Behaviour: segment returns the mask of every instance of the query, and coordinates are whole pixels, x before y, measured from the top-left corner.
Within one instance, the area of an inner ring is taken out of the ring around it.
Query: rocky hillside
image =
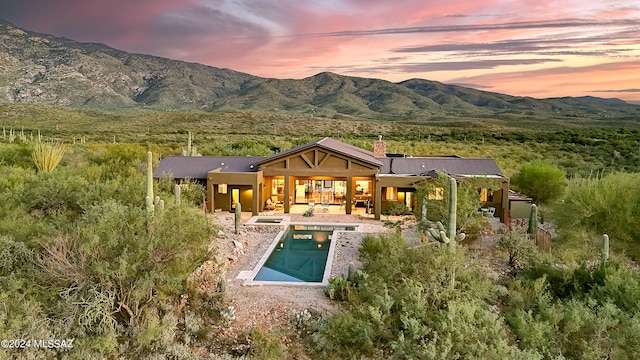
[[[331,73],[321,73],[305,79],[266,79],[235,71],[151,56],[124,52],[96,43],[80,43],[69,39],[27,31],[0,20],[0,102],[37,103],[84,109],[119,110],[145,107],[160,110],[196,110],[213,111],[237,109],[248,109],[264,111],[286,111],[327,116],[352,116],[389,119],[428,115],[490,115],[498,113],[545,113],[577,115],[639,116],[640,107],[616,99],[582,98],[535,99],[487,92],[420,79],[413,79],[397,83],[376,79],[343,76]]]

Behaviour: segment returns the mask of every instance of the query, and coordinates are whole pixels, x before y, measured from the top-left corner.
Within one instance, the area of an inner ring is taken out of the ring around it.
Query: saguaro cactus
[[[449,206],[448,211],[448,219],[446,231],[441,222],[436,222],[437,229],[430,228],[429,231],[432,237],[436,240],[443,243],[449,244],[450,246],[454,246],[456,242],[462,241],[465,237],[464,233],[456,234],[457,210],[457,183],[455,178],[450,178]]]
[[[239,201],[235,204],[235,233],[238,234],[239,232],[240,225],[241,221],[241,205]]]
[[[448,217],[447,230],[447,235],[450,239],[454,239],[456,235],[457,215],[457,183],[455,178],[451,177],[450,180],[449,205]]]
[[[354,282],[356,277],[356,268],[354,263],[352,262],[350,262],[348,267],[347,280],[351,282]]]
[[[529,224],[528,228],[527,233],[532,234],[536,234],[537,232],[537,206],[534,204],[531,205],[531,210],[529,220]]]
[[[147,180],[146,187],[146,210],[148,215],[152,215],[154,211],[154,200],[155,200],[153,188],[153,175],[152,156],[152,152],[148,150],[147,155],[147,165],[146,182]]]
[[[428,198],[427,195],[424,195],[422,200],[421,213],[421,219],[422,223],[426,223],[427,221],[427,202]]]
[[[603,237],[601,251],[601,265],[605,265],[608,260],[609,256],[609,238],[607,234],[604,234]]]
[[[174,187],[175,205],[180,205],[181,203],[181,189],[179,185],[175,183]]]

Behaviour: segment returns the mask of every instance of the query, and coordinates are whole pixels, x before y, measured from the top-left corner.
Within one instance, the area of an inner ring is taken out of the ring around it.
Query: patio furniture
[[[494,217],[495,215],[495,211],[496,211],[495,207],[489,207],[488,215],[491,217]]]
[[[284,209],[284,206],[283,201],[278,200],[278,196],[276,195],[272,195],[271,198],[271,200],[274,204],[274,210],[283,209]]]
[[[270,199],[272,198],[268,198],[266,201],[265,205],[264,210],[275,210],[275,203]]]

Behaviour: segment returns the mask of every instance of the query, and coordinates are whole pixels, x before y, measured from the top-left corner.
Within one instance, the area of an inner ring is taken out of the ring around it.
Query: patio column
[[[261,187],[261,183],[255,183],[255,181],[253,185],[252,183],[252,215],[255,216],[259,215],[260,207],[261,203],[260,203],[262,196]]]
[[[380,180],[376,175],[373,180],[375,184],[374,203],[374,219],[376,220],[380,220],[381,214],[381,210],[382,188]]]
[[[290,213],[290,204],[289,200],[291,195],[290,186],[290,181],[291,183],[290,176],[285,174],[284,179],[284,197],[283,201],[284,205],[284,213]]]
[[[213,214],[215,209],[215,185],[211,183],[207,188],[207,195],[205,198],[207,202],[207,211]]]
[[[501,200],[501,210],[499,214],[500,220],[500,221],[504,223],[505,221],[505,216],[504,218],[505,211],[509,210],[509,191],[510,183],[508,179],[501,182],[501,188],[502,195]]]
[[[353,191],[353,179],[351,176],[347,176],[346,183],[347,188],[346,191],[346,207],[345,205],[346,214],[351,214],[353,202],[352,201],[354,196]]]

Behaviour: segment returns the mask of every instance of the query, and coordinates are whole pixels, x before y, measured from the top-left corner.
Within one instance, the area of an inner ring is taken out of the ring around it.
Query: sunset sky
[[[0,0],[0,17],[24,29],[66,37],[83,42],[100,42],[124,51],[148,54],[231,69],[269,78],[302,78],[326,71],[352,76],[379,78],[396,82],[412,78],[420,78],[513,95],[537,97],[582,96],[616,97],[640,104],[640,1],[622,0],[618,2],[526,0],[453,0],[443,1],[421,0],[326,0],[318,1],[276,0]]]

